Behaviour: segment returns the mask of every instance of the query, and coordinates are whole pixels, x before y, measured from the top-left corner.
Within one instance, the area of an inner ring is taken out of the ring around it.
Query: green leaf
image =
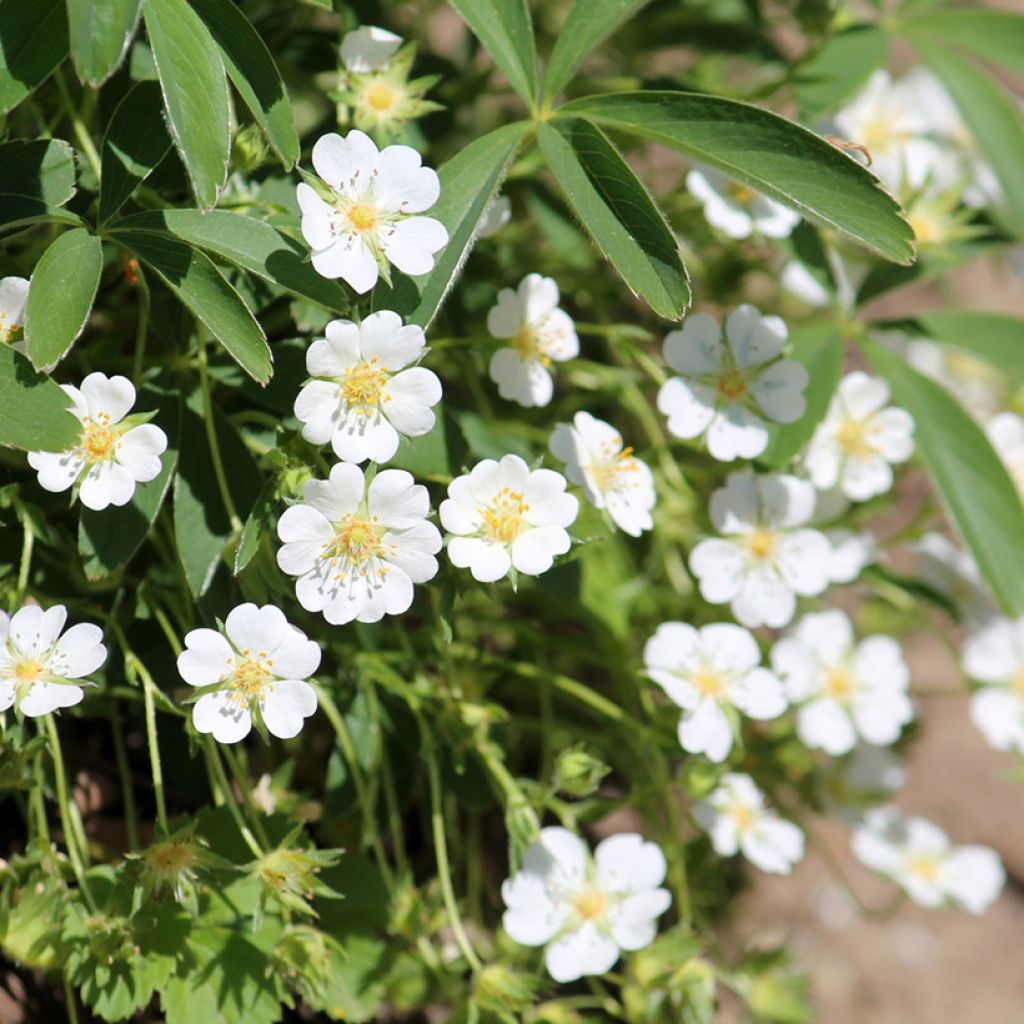
[[[569,82],[588,53],[649,1],[647,0],[577,0],[557,38],[545,73],[542,91],[542,103],[552,100]]]
[[[658,142],[710,166],[792,208],[812,222],[842,232],[883,257],[897,263],[909,263],[914,259],[913,234],[898,206],[866,168],[816,134],[776,114],[736,100],[691,93],[652,91],[604,95],[576,100],[559,109],[560,116],[579,115],[597,123]]]
[[[639,179],[600,130],[582,119],[562,119],[552,124],[538,125],[537,140],[548,164],[573,210],[596,244],[633,291],[643,297],[655,312],[668,319],[679,320],[689,303],[690,297],[687,275],[670,228]]]
[[[966,9],[938,9],[915,16],[906,22],[904,27],[911,34],[922,34],[934,37],[934,42],[969,51],[981,59],[1000,65],[1015,74],[1024,75],[1024,17],[1012,11],[977,7]]]
[[[269,50],[261,37],[233,0],[190,0],[192,6],[203,20],[220,49],[229,76],[237,91],[264,132],[286,169],[291,169],[299,158],[300,148],[291,105],[286,88]]]
[[[980,154],[991,167],[1001,186],[1006,202],[1006,209],[998,211],[1017,236],[1024,237],[1024,176],[1020,172],[1024,164],[1024,116],[1010,94],[975,64],[949,51],[929,45],[917,36],[909,36],[910,40],[930,67],[942,80],[975,138]]]
[[[333,311],[347,311],[351,304],[348,293],[339,282],[324,278],[311,267],[308,248],[263,221],[236,213],[218,210],[203,213],[193,210],[164,210],[137,214],[127,217],[118,223],[118,228],[166,232],[197,248],[204,249],[298,296],[309,299]]]
[[[794,423],[782,425],[770,425],[770,440],[767,448],[758,461],[774,469],[783,469],[810,439],[816,427],[825,416],[842,372],[844,348],[843,334],[839,325],[834,321],[801,326],[791,333],[789,357],[803,364],[808,371],[810,379],[805,395],[807,406],[804,416]]]
[[[66,210],[49,205],[39,200],[20,195],[0,194],[0,231],[5,232],[18,230],[23,227],[48,222],[66,223],[79,227],[83,222],[78,216]]]
[[[1013,616],[1024,614],[1024,509],[1013,483],[980,426],[942,386],[918,373],[896,354],[877,343],[865,340],[861,345],[876,370],[890,382],[894,402],[914,416],[916,445],[951,521],[976,560],[982,574],[1006,613]]]
[[[238,293],[206,255],[175,238],[162,232],[118,227],[110,231],[110,237],[124,246],[145,264],[152,268],[174,293],[212,333],[246,372],[260,383],[265,383],[272,374],[272,355],[262,329]]]
[[[504,73],[512,86],[528,106],[534,108],[537,89],[537,61],[531,20],[526,0],[452,0],[452,4],[491,55],[499,69]]]
[[[65,0],[0,0],[0,114],[9,112],[46,80],[68,55],[68,27]]]
[[[100,513],[82,507],[78,536],[78,545],[86,575],[91,580],[97,580],[112,574],[129,562],[141,545],[158,514],[168,491],[177,464],[178,452],[179,399],[176,391],[149,386],[140,391],[136,407],[143,411],[158,410],[151,422],[160,427],[168,437],[168,448],[161,457],[161,471],[155,479],[137,485],[131,501],[123,507],[112,506]]]
[[[374,307],[391,309],[403,315],[408,321],[426,328],[434,318],[462,267],[474,243],[478,226],[487,207],[499,188],[529,127],[528,122],[518,122],[498,129],[474,141],[445,163],[438,171],[441,187],[440,198],[428,214],[442,222],[448,230],[449,242],[439,255],[432,273],[415,278],[396,274],[393,289],[381,282],[374,290]]]
[[[198,205],[202,208],[213,208],[226,181],[230,152],[230,117],[228,84],[220,51],[202,20],[185,0],[147,0],[144,10],[145,23],[162,90],[170,132],[188,173]]]
[[[915,315],[925,337],[962,350],[982,359],[999,369],[1024,375],[1024,318],[1010,315],[973,310],[960,310],[942,309]]]
[[[139,21],[143,0],[67,0],[68,28],[72,56],[79,79],[94,88],[106,81],[122,62]]]
[[[10,194],[28,197],[55,207],[62,206],[74,196],[76,178],[74,152],[69,144],[61,140],[17,140],[0,144],[0,194]]]
[[[235,554],[233,571],[236,576],[243,571],[258,551],[263,537],[270,529],[273,520],[277,494],[278,482],[272,475],[264,484],[245,522]]]
[[[77,227],[59,236],[47,249],[33,270],[26,308],[24,332],[29,356],[35,366],[41,369],[51,369],[61,360],[84,329],[89,317],[98,287],[103,264],[102,242],[85,228]]]
[[[802,116],[811,119],[833,110],[858,91],[875,70],[886,64],[891,38],[885,29],[872,25],[854,25],[835,35],[808,61],[799,65],[795,78],[795,94]]]
[[[65,451],[77,445],[81,427],[77,420],[68,410],[71,404],[67,395],[48,377],[36,371],[27,359],[8,345],[0,345],[0,407],[3,411],[0,421],[0,445],[10,446],[29,451]]]
[[[114,111],[103,140],[101,162],[102,172],[98,219],[100,224],[106,223],[121,207],[166,155],[172,144],[163,116],[160,85],[153,81],[143,81],[136,84],[124,97]]]

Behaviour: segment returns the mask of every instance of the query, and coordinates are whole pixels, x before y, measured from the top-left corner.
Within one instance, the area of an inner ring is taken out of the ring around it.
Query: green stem
[[[217,786],[224,797],[224,801],[230,812],[246,844],[257,859],[262,859],[265,852],[246,823],[237,799],[231,787],[220,758],[220,753],[212,736],[207,736],[205,744],[208,754],[208,768],[212,768],[217,780]]]
[[[64,989],[67,1013],[69,1024],[79,1024],[79,1020],[76,997],[74,990],[67,973],[66,967],[63,976],[63,985]]]
[[[34,808],[38,835],[50,846],[51,838],[45,804],[45,776],[43,766],[43,755],[40,751],[34,759],[34,768],[35,784],[32,791],[32,804]]]
[[[89,133],[74,105],[60,69],[55,72],[54,77],[58,87],[62,106],[71,123],[73,131],[98,181],[101,179],[101,160]]]
[[[14,608],[17,609],[22,603],[26,594],[34,544],[34,533],[29,516],[24,513],[19,503],[17,507],[18,517],[23,529],[22,549],[14,603]]]
[[[387,755],[386,745],[381,741],[381,757],[380,762],[382,782],[388,819],[388,827],[399,875],[410,875],[405,845],[400,808],[391,767],[390,759]],[[379,701],[376,691],[376,687],[372,680],[367,679],[366,695],[369,712],[375,728],[383,732]]]
[[[148,326],[150,307],[150,292],[142,269],[140,265],[137,271],[137,287],[140,297],[137,328],[133,358],[133,377],[136,387],[140,386],[143,368],[145,350],[148,333]]]
[[[111,701],[111,723],[116,763],[121,782],[123,807],[129,848],[133,851],[139,848],[139,839],[136,808],[132,781],[125,748],[123,728],[120,706],[117,701]]]
[[[229,489],[216,433],[208,369],[205,337],[200,333],[198,349],[198,364],[201,387],[205,427],[215,476],[224,506],[228,514],[232,531],[237,534],[242,531],[242,523],[238,515]]]
[[[272,846],[261,822],[260,812],[252,798],[252,783],[247,773],[243,770],[237,755],[231,747],[224,747],[224,754],[239,788],[246,811],[252,823],[253,829],[263,849],[268,851]]]
[[[162,766],[158,740],[154,697],[155,683],[140,662],[138,666],[143,682],[145,706],[145,717],[148,746],[159,827],[164,838],[169,834]]]

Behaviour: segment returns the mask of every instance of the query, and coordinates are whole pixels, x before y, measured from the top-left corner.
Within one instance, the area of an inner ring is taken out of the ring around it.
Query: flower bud
[[[602,780],[611,770],[609,766],[586,751],[581,743],[562,752],[557,759],[554,775],[554,783],[558,790],[576,798],[583,798],[594,793]]]

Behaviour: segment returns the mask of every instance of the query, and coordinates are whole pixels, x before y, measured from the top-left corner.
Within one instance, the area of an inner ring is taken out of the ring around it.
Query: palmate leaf
[[[80,433],[80,423],[68,410],[71,403],[68,397],[58,385],[45,375],[35,371],[28,359],[8,345],[0,345],[0,445],[10,446],[29,451],[36,450],[58,452],[74,448]]]
[[[79,80],[96,88],[109,78],[122,62],[139,21],[143,0],[67,0],[68,26],[71,54]]]
[[[68,26],[65,0],[0,0],[0,114],[9,112],[46,80],[68,55]]]
[[[62,206],[74,196],[76,178],[74,152],[68,143],[57,139],[44,140],[15,140],[0,144],[0,194],[26,197],[54,207]]]
[[[531,20],[526,0],[452,0],[452,4],[491,55],[495,63],[508,79],[511,85],[529,107],[534,107],[537,90],[537,61]]]

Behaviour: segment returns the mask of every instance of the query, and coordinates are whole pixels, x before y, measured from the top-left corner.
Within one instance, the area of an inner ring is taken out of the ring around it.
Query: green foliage
[[[28,360],[8,346],[0,346],[0,409],[4,410],[0,422],[0,444],[28,450],[61,451],[73,447],[79,436],[79,423],[67,410],[70,404],[67,395],[49,378],[35,371]]]
[[[18,0],[0,0],[0,113],[7,113],[16,107],[52,74],[68,55],[68,26],[65,0],[34,0],[30,4]]]
[[[67,0],[68,30],[72,58],[79,78],[82,82],[94,87],[101,85],[115,72],[125,56],[140,17],[143,5],[142,0]]]
[[[479,39],[519,95],[528,106],[533,107],[537,92],[537,61],[530,14],[526,0],[453,0],[452,4]]]

